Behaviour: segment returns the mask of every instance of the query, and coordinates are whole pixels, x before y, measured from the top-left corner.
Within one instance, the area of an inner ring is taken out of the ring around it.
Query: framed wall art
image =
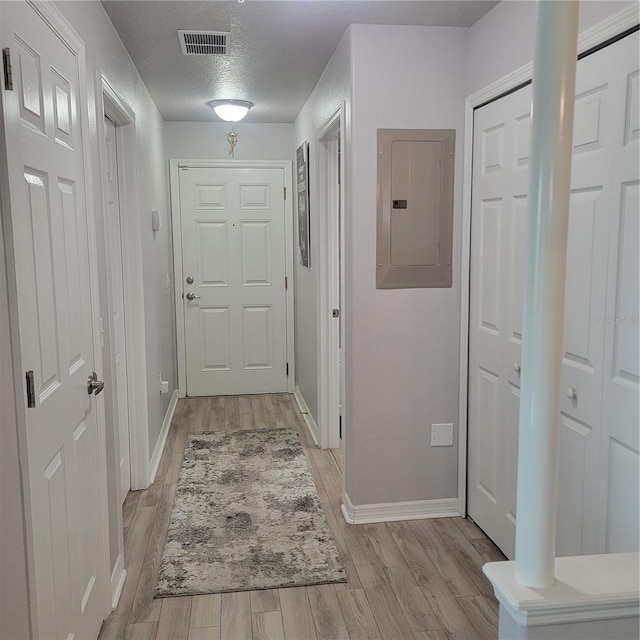
[[[297,196],[297,210],[299,253],[299,260],[300,264],[307,268],[310,268],[310,221],[309,198],[309,169],[308,165],[309,145],[306,141],[297,149],[296,156],[296,174]]]

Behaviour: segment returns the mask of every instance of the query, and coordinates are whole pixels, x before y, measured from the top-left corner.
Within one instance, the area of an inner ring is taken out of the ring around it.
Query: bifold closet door
[[[558,523],[558,556],[638,548],[638,491],[638,75],[638,37],[636,33],[578,62],[570,209],[560,429],[561,454]],[[514,553],[520,363],[526,235],[531,86],[477,109],[474,120],[470,301],[468,513],[489,534],[509,558]]]

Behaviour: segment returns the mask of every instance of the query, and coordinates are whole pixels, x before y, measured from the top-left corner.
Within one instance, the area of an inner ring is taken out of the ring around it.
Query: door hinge
[[[9,48],[3,48],[3,60],[4,78],[5,90],[9,91],[13,91],[12,71],[11,56]]]
[[[339,418],[339,438],[342,439],[342,415],[340,415]]]
[[[284,200],[288,199],[287,198],[287,189],[285,185],[284,187]]]
[[[35,389],[34,374],[33,370],[31,370],[26,372],[26,380],[27,402],[27,408],[35,408],[36,406]]]
[[[289,277],[285,276],[285,290],[289,289],[288,288],[288,278]]]
[[[287,361],[286,366],[286,376],[289,376],[289,364]]]

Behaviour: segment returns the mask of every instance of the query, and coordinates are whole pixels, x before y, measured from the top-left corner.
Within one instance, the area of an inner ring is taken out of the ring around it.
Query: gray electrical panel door
[[[433,287],[452,287],[452,242],[455,130],[412,130],[378,129],[378,176],[376,285],[378,289]]]

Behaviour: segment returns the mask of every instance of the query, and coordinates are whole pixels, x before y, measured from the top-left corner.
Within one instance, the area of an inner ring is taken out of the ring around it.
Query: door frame
[[[344,339],[345,335],[344,308],[344,219],[345,209],[344,186],[344,149],[345,105],[343,101],[318,130],[316,137],[318,176],[319,211],[323,214],[318,216],[318,266],[316,270],[318,357],[318,443],[321,448],[343,448],[339,430],[341,397],[344,403]],[[343,376],[340,375],[339,350],[339,336],[341,332],[343,343]],[[333,308],[338,308],[340,312],[338,324],[332,316]],[[342,188],[338,189],[331,176],[338,176]],[[339,164],[337,156],[338,147],[343,157]],[[342,408],[343,432],[345,427],[345,412]]]
[[[32,629],[38,629],[37,599],[35,589],[34,545],[29,492],[27,430],[27,421],[24,381],[24,368],[20,345],[21,328],[19,324],[17,306],[18,294],[16,274],[15,255],[20,248],[14,246],[11,225],[12,213],[9,192],[11,187],[5,167],[0,173],[0,193],[2,204],[9,304],[9,313],[16,406],[16,417],[21,475],[21,490],[25,524],[26,559],[28,578],[30,623]],[[100,373],[103,369],[101,342],[97,247],[96,216],[92,175],[91,148],[88,118],[88,91],[86,53],[84,42],[52,0],[25,0],[78,59],[78,86],[85,186],[85,199],[89,268],[94,368]],[[103,620],[112,612],[109,558],[109,519],[107,490],[106,433],[104,396],[93,396],[93,408],[95,412],[97,436],[97,470],[101,519],[101,549],[97,551],[101,558],[104,585]],[[0,100],[0,141],[3,155],[6,143],[4,128],[4,103]]]
[[[533,62],[529,62],[511,73],[501,78],[466,98],[465,103],[465,123],[462,224],[461,269],[461,315],[460,338],[459,421],[458,482],[458,499],[460,515],[465,518],[467,512],[468,432],[468,384],[469,362],[470,285],[471,223],[472,174],[474,124],[474,110],[519,89],[532,81],[533,73]],[[633,5],[625,8],[579,34],[578,41],[578,56],[582,57],[593,49],[603,46],[611,39],[638,25],[638,15],[637,6]]]
[[[180,167],[199,168],[213,168],[282,169],[287,197],[284,201],[285,254],[285,273],[288,283],[285,293],[286,297],[286,342],[287,360],[289,364],[289,375],[287,379],[287,392],[293,393],[295,381],[294,316],[293,249],[294,245],[293,222],[293,194],[292,179],[293,163],[289,161],[272,160],[194,159],[169,159],[172,224],[172,231],[175,295],[176,329],[178,374],[178,397],[186,398],[186,361],[183,290],[182,245],[179,173]]]
[[[132,490],[146,489],[150,482],[148,426],[145,313],[144,297],[139,294],[144,290],[142,258],[143,253],[140,221],[137,214],[139,207],[136,142],[136,116],[134,111],[119,95],[99,68],[96,72],[96,84],[99,89],[96,96],[97,128],[100,165],[101,204],[105,212],[107,205],[107,187],[105,178],[106,156],[104,116],[112,120],[116,126],[116,140],[118,151],[118,175],[120,194],[122,263],[125,313],[125,329],[127,372],[131,485]],[[107,255],[106,242],[104,237],[105,251],[103,255]]]

